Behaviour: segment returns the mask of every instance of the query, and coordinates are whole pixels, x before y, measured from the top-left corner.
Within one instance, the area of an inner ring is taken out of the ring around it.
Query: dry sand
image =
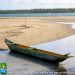
[[[75,22],[75,17],[26,17],[26,20],[25,17],[16,17],[12,18],[14,17],[8,18],[2,18],[4,17],[0,18],[0,48],[5,48],[3,49],[7,48],[7,47],[4,42],[4,39],[7,38],[12,40],[18,43],[25,45],[31,45],[38,44],[50,41],[53,41],[59,39],[75,34],[75,30],[70,27],[71,26],[64,24],[60,24],[56,22]]]

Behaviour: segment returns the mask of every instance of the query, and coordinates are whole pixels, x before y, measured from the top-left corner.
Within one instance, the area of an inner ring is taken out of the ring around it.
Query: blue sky
[[[16,9],[27,9],[40,8],[75,8],[75,0],[0,0],[0,9],[4,9],[2,10],[9,9],[13,9],[11,10]]]

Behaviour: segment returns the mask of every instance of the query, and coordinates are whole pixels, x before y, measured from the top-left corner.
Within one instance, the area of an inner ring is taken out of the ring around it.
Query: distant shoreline
[[[75,13],[17,13],[15,14],[0,14],[0,17],[54,17],[57,16],[55,17],[68,16],[75,16]]]
[[[20,10],[22,9],[10,10],[0,10],[0,14],[8,14],[12,13],[10,14],[19,13],[71,13],[69,12],[74,13],[75,13],[75,8],[57,8],[49,9],[51,8],[44,9],[46,8],[42,8],[36,9],[38,8],[34,9],[24,9]]]

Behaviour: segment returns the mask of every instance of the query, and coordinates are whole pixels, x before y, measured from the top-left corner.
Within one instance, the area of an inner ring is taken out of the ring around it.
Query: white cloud
[[[17,3],[36,3],[41,4],[39,3],[44,4],[74,4],[75,2],[75,0],[12,0],[12,2]]]
[[[15,3],[30,3],[34,0],[11,0]]]
[[[60,8],[58,7],[63,8],[73,7],[74,9],[75,5],[75,0],[0,0],[0,8],[4,9],[8,9],[6,8],[11,9],[11,8],[14,9],[25,9],[30,8],[28,9],[33,8]]]
[[[41,3],[48,4],[74,4],[75,2],[75,0],[39,0],[35,2]]]

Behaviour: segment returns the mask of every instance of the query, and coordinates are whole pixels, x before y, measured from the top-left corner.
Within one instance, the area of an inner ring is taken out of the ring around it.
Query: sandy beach
[[[60,22],[75,22],[75,17],[71,17],[73,16],[69,17],[9,17],[11,18],[5,17],[7,18],[3,17],[0,17],[0,48],[4,48],[3,49],[7,48],[7,47],[4,42],[4,39],[7,38],[16,42],[17,43],[19,43],[25,45],[34,45],[44,43],[50,41],[52,41],[64,38],[69,36],[75,34],[75,30],[73,28],[72,29],[70,25],[68,25],[61,23],[57,23]]]

